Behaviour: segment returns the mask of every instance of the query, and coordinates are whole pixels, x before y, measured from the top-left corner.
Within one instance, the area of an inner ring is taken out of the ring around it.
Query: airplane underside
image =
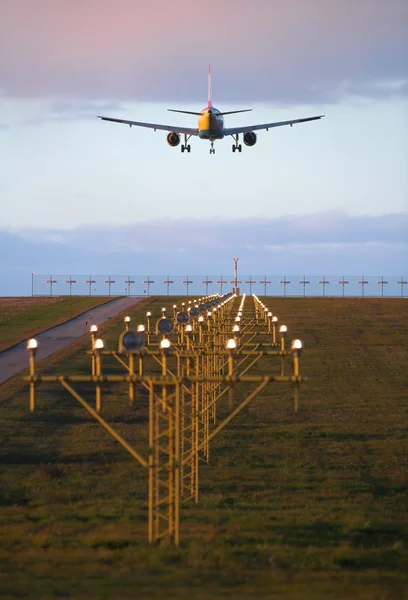
[[[201,139],[210,141],[211,145],[210,150],[210,154],[215,154],[214,144],[216,140],[224,139],[225,135],[224,132],[216,132],[209,130],[200,130],[198,133],[198,137]],[[230,136],[234,138],[234,143],[232,146],[232,152],[242,152],[242,146],[239,142],[239,134]],[[181,152],[191,152],[191,147],[188,141],[192,136],[190,135],[184,134],[184,144],[181,145]],[[249,145],[254,145],[252,144],[246,144]]]
[[[214,140],[219,139],[223,139],[224,137],[224,133],[222,132],[211,130],[200,130],[197,136],[201,139]]]
[[[220,140],[224,138],[224,134],[222,131],[218,131],[209,129],[205,130],[200,130],[198,134],[198,138],[205,140],[209,140],[211,144],[210,150],[210,154],[215,154],[214,142],[217,140]]]

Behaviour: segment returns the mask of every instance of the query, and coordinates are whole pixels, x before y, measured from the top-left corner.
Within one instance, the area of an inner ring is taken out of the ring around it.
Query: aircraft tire
[[[191,151],[191,146],[189,145],[187,145],[187,150],[189,154]]]
[[[185,150],[185,146],[183,145],[181,145],[181,151],[183,154]]]
[[[239,152],[241,153],[242,151],[242,147],[241,143],[238,147]]]

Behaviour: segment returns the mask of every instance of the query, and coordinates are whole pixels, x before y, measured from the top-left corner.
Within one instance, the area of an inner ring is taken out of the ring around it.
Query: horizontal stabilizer
[[[223,116],[226,115],[234,114],[238,113],[249,112],[253,110],[251,109],[244,109],[242,110],[231,111],[217,113]]]
[[[168,111],[173,112],[181,113],[185,114],[189,114],[198,116],[202,114],[203,113],[198,112],[188,111],[172,109],[167,109]]]

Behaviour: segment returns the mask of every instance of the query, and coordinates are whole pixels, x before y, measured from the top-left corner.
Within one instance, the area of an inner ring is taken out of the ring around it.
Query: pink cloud
[[[261,0],[237,2],[233,0],[194,2],[190,0],[153,0],[144,3],[131,0],[18,0],[6,0],[0,9],[0,88],[6,95],[27,96],[64,95],[98,98],[114,98],[139,100],[187,98],[200,99],[205,93],[205,69],[209,61],[213,62],[214,81],[219,97],[256,100],[289,98],[308,93],[311,100],[319,95],[319,87],[346,80],[359,82],[403,76],[407,49],[406,32],[408,13],[405,0],[395,0],[385,3],[381,0],[344,0],[338,3],[315,0]]]

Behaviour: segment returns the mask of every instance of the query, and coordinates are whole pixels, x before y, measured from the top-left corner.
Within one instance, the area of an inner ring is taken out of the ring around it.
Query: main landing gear
[[[233,138],[235,139],[235,143],[232,146],[232,152],[239,151],[237,152],[242,152],[242,145],[238,143],[239,141],[239,136],[238,134]]]
[[[215,154],[214,142],[212,139],[211,142],[210,154]]]
[[[189,136],[186,134],[184,134],[184,144],[181,145],[181,151],[183,154],[186,150],[189,154],[191,152],[191,148],[190,144],[187,144],[188,140],[190,139],[191,135]]]

